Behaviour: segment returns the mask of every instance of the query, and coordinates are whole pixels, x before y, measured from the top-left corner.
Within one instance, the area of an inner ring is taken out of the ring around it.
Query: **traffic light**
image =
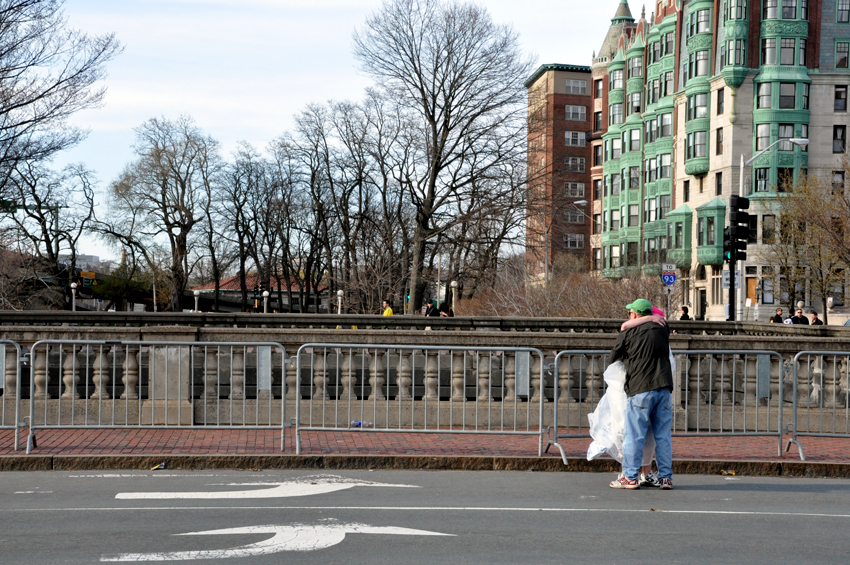
[[[729,227],[724,228],[723,241],[723,254],[724,262],[732,263],[734,261],[733,257],[734,241],[732,237],[732,229],[733,228]]]
[[[739,260],[746,260],[747,241],[749,233],[750,214],[741,210],[748,210],[750,204],[749,199],[733,195],[730,199],[729,232],[730,240],[730,255],[728,261],[733,262]],[[724,230],[724,257],[727,257],[726,252],[726,230]]]

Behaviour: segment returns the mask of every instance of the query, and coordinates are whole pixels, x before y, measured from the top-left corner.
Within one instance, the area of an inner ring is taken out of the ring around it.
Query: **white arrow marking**
[[[118,493],[115,499],[248,499],[293,497],[325,494],[350,489],[356,486],[405,488],[420,488],[414,485],[380,483],[347,478],[331,475],[319,475],[300,478],[292,481],[273,483],[264,482],[258,483],[242,483],[238,486],[259,486],[273,484],[273,488],[265,489],[260,489],[216,492],[140,492]]]
[[[449,534],[397,527],[376,527],[363,524],[352,523],[348,524],[276,526],[272,525],[235,528],[186,533],[176,535],[216,535],[239,534],[274,534],[270,539],[229,549],[174,552],[146,553],[132,553],[101,556],[100,562],[193,560],[204,559],[221,559],[265,555],[288,551],[313,551],[330,547],[342,542],[347,533],[434,536],[454,536]]]

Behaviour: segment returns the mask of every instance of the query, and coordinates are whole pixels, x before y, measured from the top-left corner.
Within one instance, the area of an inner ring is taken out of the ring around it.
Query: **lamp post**
[[[268,313],[268,301],[270,294],[268,290],[264,290],[262,296],[263,296],[264,306],[264,313]]]
[[[748,160],[745,161],[743,152],[740,158],[739,181],[739,197],[746,197],[744,187],[744,175],[745,167],[750,165],[757,159],[775,146],[784,141],[789,142],[799,147],[804,148],[810,143],[808,138],[782,138],[776,140],[767,147],[754,155]],[[736,300],[736,319],[741,320],[743,316],[743,309],[745,290],[743,287]],[[741,269],[740,261],[736,261],[735,265],[730,265],[730,285],[736,285],[737,279],[736,273]],[[742,273],[742,279],[744,278]]]
[[[193,294],[194,294],[194,311],[198,313],[200,292],[199,290],[195,290]]]
[[[341,289],[337,291],[338,305],[338,315],[341,315],[342,311],[342,304],[344,295],[344,291]]]
[[[72,294],[72,311],[75,312],[76,310],[76,293],[77,285],[74,281],[70,285],[71,290]]]
[[[450,285],[452,289],[452,306],[451,306],[453,311],[455,310],[457,301],[457,291],[458,283],[456,280],[452,280],[454,281],[451,281]]]

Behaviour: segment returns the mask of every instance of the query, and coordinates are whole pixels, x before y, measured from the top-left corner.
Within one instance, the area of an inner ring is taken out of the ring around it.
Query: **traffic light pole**
[[[730,273],[729,282],[729,289],[728,296],[729,300],[727,321],[736,321],[736,308],[737,304],[736,299],[736,290],[735,286],[736,278],[735,274],[737,263],[735,250],[733,249],[729,263],[729,269]]]

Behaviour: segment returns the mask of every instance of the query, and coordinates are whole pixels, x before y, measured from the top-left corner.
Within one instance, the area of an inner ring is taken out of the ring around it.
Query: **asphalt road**
[[[610,475],[567,473],[341,471],[332,475],[306,472],[161,472],[3,473],[0,477],[0,560],[3,564],[128,562],[164,561],[254,564],[277,563],[488,563],[847,563],[850,556],[850,480],[786,479],[715,476],[676,476],[674,491],[651,489],[628,491],[609,489]]]

